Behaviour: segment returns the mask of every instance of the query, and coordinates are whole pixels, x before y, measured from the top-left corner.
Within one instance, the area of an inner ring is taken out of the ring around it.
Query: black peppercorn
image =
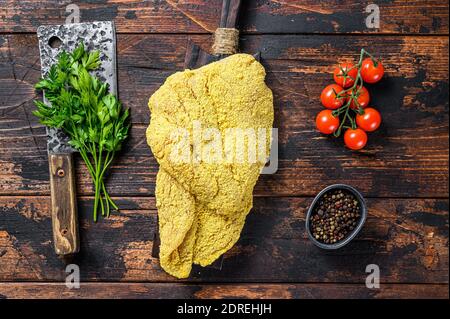
[[[328,244],[333,244],[346,238],[349,232],[355,229],[361,215],[360,212],[360,206],[355,196],[350,192],[346,190],[331,190],[324,194],[314,209],[310,217],[310,227],[314,238],[323,243]]]

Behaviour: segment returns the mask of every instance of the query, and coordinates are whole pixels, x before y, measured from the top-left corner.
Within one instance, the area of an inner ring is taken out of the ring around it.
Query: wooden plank
[[[442,124],[428,128],[434,135],[424,139],[420,130],[415,133],[405,129],[401,135],[392,137],[392,144],[386,144],[386,139],[379,133],[379,139],[383,145],[377,150],[354,154],[344,148],[341,141],[329,141],[322,137],[318,137],[314,129],[287,134],[287,141],[280,139],[279,152],[279,169],[275,175],[261,175],[254,192],[256,196],[312,196],[326,186],[333,183],[346,183],[355,186],[366,196],[405,197],[439,197],[446,198],[448,194],[448,150],[445,145],[448,141],[447,132],[443,132]],[[10,121],[13,125],[0,130],[15,134],[11,137],[0,137],[0,148],[5,151],[0,155],[1,178],[0,194],[30,195],[35,194],[46,195],[50,193],[44,128],[29,128],[25,121]],[[131,131],[131,138],[113,165],[107,180],[107,186],[113,196],[150,196],[154,194],[158,164],[151,154],[145,139],[146,126],[134,125]],[[77,154],[76,165],[77,193],[82,195],[93,194],[92,182],[85,166]],[[403,137],[406,141],[407,145],[401,143]]]
[[[366,26],[366,20],[369,15],[365,10],[368,3],[359,1],[334,1],[320,2],[313,0],[272,0],[268,1],[246,1],[243,11],[242,28],[245,32],[260,33],[379,33],[448,34],[448,2],[439,0],[413,1],[404,0],[384,1],[377,3],[380,11],[380,29],[371,29]],[[92,21],[100,17],[104,20],[114,20],[119,32],[182,33],[212,33],[218,25],[222,0],[160,1],[117,1],[90,1],[79,3],[81,21]],[[0,2],[0,32],[34,32],[40,24],[63,24],[70,12],[65,10],[71,2],[53,0],[35,1],[8,0]]]
[[[382,284],[379,289],[367,289],[364,285],[348,284],[188,284],[166,283],[82,283],[79,289],[69,289],[62,283],[0,283],[0,298],[19,299],[70,299],[74,298],[101,299],[154,299],[158,298],[173,299],[220,299],[227,298],[260,299],[348,299],[356,298],[361,299],[369,298],[386,299],[448,299],[448,285],[426,284]]]
[[[316,247],[308,240],[304,227],[306,211],[313,198],[286,198],[267,197],[255,198],[253,211],[248,217],[239,242],[225,255],[222,270],[194,266],[189,282],[305,282],[364,283],[367,275],[365,269],[368,264],[377,264],[380,268],[380,278],[382,283],[448,283],[448,199],[368,199],[369,217],[360,235],[349,245],[337,251],[325,251]],[[96,224],[92,223],[92,198],[80,198],[79,206],[81,253],[71,262],[80,265],[81,281],[157,281],[175,281],[161,269],[157,260],[151,256],[156,222],[155,198],[116,198],[121,211]],[[0,281],[65,281],[65,263],[54,254],[51,238],[50,197],[2,197],[0,199]]]
[[[328,184],[340,182],[352,184],[369,197],[433,197],[448,198],[448,37],[440,37],[354,36],[249,35],[242,38],[243,52],[261,51],[263,62],[268,72],[267,83],[273,89],[275,98],[275,126],[279,128],[279,171],[274,175],[262,176],[255,189],[256,196],[312,196]],[[40,72],[37,42],[34,35],[0,36],[0,194],[49,195],[47,159],[45,148],[45,130],[31,113],[34,107],[31,99],[36,98],[33,85],[39,77]],[[122,196],[153,196],[157,165],[145,141],[145,129],[150,117],[146,104],[149,97],[171,73],[182,68],[188,37],[206,49],[210,46],[210,36],[163,35],[118,35],[120,97],[126,106],[131,108],[133,127],[130,140],[114,166],[108,184],[112,194]],[[341,139],[330,139],[317,133],[314,126],[314,117],[322,108],[319,101],[320,90],[331,81],[329,71],[337,60],[354,58],[359,47],[369,47],[374,54],[383,58],[387,71],[387,77],[382,83],[371,87],[373,105],[380,109],[384,120],[380,130],[370,135],[367,149],[359,153],[351,152],[344,147]],[[77,164],[78,193],[86,195],[92,194],[92,188],[86,172],[78,159]]]

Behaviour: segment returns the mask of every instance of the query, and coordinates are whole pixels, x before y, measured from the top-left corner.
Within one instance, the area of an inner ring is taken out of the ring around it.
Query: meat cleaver
[[[79,251],[79,239],[75,180],[75,174],[73,160],[73,154],[76,150],[68,144],[68,138],[60,129],[47,128],[47,144],[50,178],[53,239],[56,254],[63,256],[71,255]],[[94,74],[109,85],[110,92],[117,95],[116,50],[116,39],[114,23],[109,21],[104,22],[97,22],[40,26],[37,31],[39,43],[42,76],[46,75],[52,65],[57,62],[59,53],[63,50],[71,52],[82,42],[88,51],[100,50],[101,67]],[[44,103],[49,104],[45,97],[44,91]]]
[[[195,69],[212,62],[220,60],[228,56],[224,54],[219,54],[215,55],[204,51],[197,45],[189,41],[185,56],[184,67],[186,69]],[[223,0],[222,3],[221,16],[219,26],[219,28],[238,28],[238,18],[242,0]],[[159,247],[160,243],[158,219],[153,243],[152,256],[159,259]],[[221,270],[223,265],[224,255],[221,255],[217,260],[207,267],[212,269]],[[254,54],[255,59],[260,60],[260,53]]]

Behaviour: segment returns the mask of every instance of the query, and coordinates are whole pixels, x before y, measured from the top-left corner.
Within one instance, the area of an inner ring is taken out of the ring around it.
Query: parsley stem
[[[32,113],[38,117],[41,123],[49,127],[62,129],[70,138],[69,144],[77,149],[86,165],[87,169],[92,180],[95,194],[94,201],[93,218],[97,221],[100,209],[102,216],[109,216],[111,207],[117,210],[118,208],[107,192],[104,177],[113,160],[116,151],[120,150],[122,142],[127,138],[129,129],[129,111],[123,109],[121,103],[113,93],[109,91],[108,85],[92,73],[101,67],[100,51],[88,52],[81,43],[72,53],[62,51],[58,56],[58,61],[52,65],[47,73],[36,85],[36,89],[43,91],[50,104],[37,100],[35,102],[37,109]]]
[[[102,180],[102,188],[105,199],[107,203],[107,216],[109,216],[109,212],[110,208],[109,209],[109,205],[110,203],[112,207],[117,210],[118,209],[117,205],[113,202],[108,193],[106,189],[105,185],[103,181],[104,175],[107,169],[108,169],[114,158],[114,152],[108,152],[104,161],[104,165],[100,175],[100,179]]]
[[[105,216],[104,207],[103,199],[99,191],[99,197],[98,199],[100,204],[101,210],[101,215],[104,216]]]
[[[101,143],[99,147],[98,158],[96,168],[96,172],[94,181],[95,187],[94,209],[94,221],[96,221],[98,206],[100,198],[100,183],[99,185],[101,168],[102,156],[102,145]],[[103,216],[103,211],[102,214]]]
[[[105,201],[106,207],[106,216],[109,217],[110,209],[110,204],[108,203],[110,203],[107,197],[107,193],[104,192]],[[104,190],[104,183],[102,183],[102,187]]]

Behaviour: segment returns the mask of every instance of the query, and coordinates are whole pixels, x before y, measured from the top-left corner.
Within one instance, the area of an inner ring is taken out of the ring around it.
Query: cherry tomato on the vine
[[[322,91],[321,96],[321,101],[324,107],[328,108],[329,109],[336,109],[342,106],[344,102],[345,98],[344,97],[338,98],[336,95],[342,91],[344,91],[342,87],[336,84],[330,84]]]
[[[316,126],[319,131],[324,134],[330,134],[337,130],[338,127],[340,122],[338,117],[333,116],[332,111],[330,110],[324,110],[320,112],[319,112],[316,118]]]
[[[333,76],[334,79],[337,84],[344,88],[347,88],[352,87],[357,76],[358,70],[354,65],[353,63],[341,63],[339,66],[334,69]]]
[[[383,77],[384,73],[384,68],[381,62],[379,61],[375,61],[371,58],[367,58],[363,60],[361,68],[361,74],[363,81],[372,84],[377,82]]]
[[[357,150],[361,149],[366,145],[367,141],[367,135],[365,131],[359,128],[354,129],[350,128],[345,132],[344,137],[344,141],[347,147],[353,150]]]
[[[356,117],[356,122],[358,126],[362,129],[367,132],[371,132],[377,130],[381,123],[381,116],[379,112],[375,109],[373,108],[365,108],[364,110],[364,114],[357,114]]]
[[[358,88],[355,89],[357,96],[356,101],[357,99],[357,105],[356,105],[354,100],[351,101],[350,106],[353,109],[358,109],[358,104],[361,108],[365,108],[369,105],[370,99],[370,95],[368,90],[363,86],[361,86],[359,91],[358,93]]]

